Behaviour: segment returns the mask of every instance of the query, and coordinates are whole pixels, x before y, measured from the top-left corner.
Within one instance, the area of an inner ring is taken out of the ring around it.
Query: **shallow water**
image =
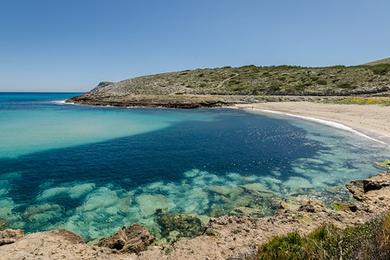
[[[390,157],[390,152],[374,142],[346,132],[307,121],[273,115],[256,115],[229,109],[201,109],[197,110],[104,108],[63,105],[54,101],[62,100],[76,94],[0,94],[0,218],[6,219],[11,227],[24,228],[27,232],[62,227],[78,233],[91,240],[112,233],[122,226],[141,222],[158,235],[160,227],[156,224],[154,212],[160,208],[172,212],[192,214],[206,221],[208,217],[224,214],[250,214],[259,216],[272,214],[276,197],[290,198],[302,195],[321,198],[328,202],[337,199],[347,199],[344,186],[347,181],[373,175],[381,171],[374,163]]]

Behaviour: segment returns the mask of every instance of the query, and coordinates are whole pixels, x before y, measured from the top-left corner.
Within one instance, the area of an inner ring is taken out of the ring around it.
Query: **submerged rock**
[[[0,230],[3,230],[7,228],[8,224],[8,223],[5,219],[1,218],[0,219]]]
[[[0,233],[0,246],[13,243],[24,236],[24,232],[21,230],[5,229],[7,230],[1,230]]]
[[[242,186],[246,191],[258,193],[264,193],[262,194],[267,195],[271,196],[275,193],[269,189],[264,185],[260,183],[250,183],[248,184],[242,185]]]
[[[44,203],[45,204],[40,204],[31,206],[26,209],[22,216],[25,220],[36,224],[39,223],[46,223],[51,221],[54,219],[60,219],[61,216],[63,212],[63,208],[59,205],[58,204],[54,204]]]
[[[142,194],[137,197],[137,201],[139,205],[141,213],[144,216],[150,216],[154,214],[158,209],[169,209],[173,206],[171,202],[164,196],[159,194],[155,195],[149,194]]]
[[[121,252],[134,253],[138,253],[147,249],[147,248],[154,240],[154,238],[149,232],[146,228],[138,224],[135,224],[129,227],[124,227],[110,237],[99,240],[97,244],[98,246],[112,248],[110,249],[115,249]]]
[[[211,185],[207,188],[208,190],[209,191],[215,193],[219,195],[227,197],[231,197],[238,196],[242,191],[243,190],[239,187],[236,187],[220,185]]]
[[[164,212],[161,210],[157,210],[156,215],[156,222],[160,225],[161,229],[161,235],[166,238],[170,241],[175,241],[181,237],[189,237],[189,238],[197,236],[201,234],[206,230],[199,218],[190,215],[182,214],[175,214]]]

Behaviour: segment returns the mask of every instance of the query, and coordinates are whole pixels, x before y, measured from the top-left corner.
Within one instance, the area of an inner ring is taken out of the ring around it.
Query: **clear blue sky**
[[[116,81],[134,76],[202,67],[211,67],[228,65],[237,66],[246,64],[267,65],[285,64],[308,65],[359,64],[375,59],[390,56],[390,1],[386,0],[290,0],[275,0],[271,1],[251,0],[79,0],[0,0],[0,91],[83,91],[94,87],[99,81],[108,80]]]

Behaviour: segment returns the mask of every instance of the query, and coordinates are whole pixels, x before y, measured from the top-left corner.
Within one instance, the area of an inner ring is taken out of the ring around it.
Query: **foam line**
[[[293,117],[305,120],[311,121],[325,125],[352,133],[370,140],[386,145],[388,145],[386,142],[376,139],[356,130],[350,127],[343,124],[332,121],[310,117],[293,114],[289,113],[271,110],[253,108],[253,110],[268,113],[283,115],[291,117]],[[244,110],[250,111],[250,109],[246,109]]]

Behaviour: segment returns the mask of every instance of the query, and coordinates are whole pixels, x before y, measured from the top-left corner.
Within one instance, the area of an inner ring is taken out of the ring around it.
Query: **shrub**
[[[303,245],[304,245],[304,241],[302,237],[296,232],[292,232],[284,236],[278,236],[274,238],[269,242],[262,247],[261,247],[259,251],[259,255],[258,259],[264,260],[279,259],[289,259],[293,260],[297,259],[302,259],[305,257],[305,253]]]
[[[379,64],[377,65],[373,65],[368,67],[370,68],[375,75],[383,75],[387,74],[390,70],[390,64]]]
[[[317,83],[320,85],[327,85],[327,81],[323,79],[319,79],[318,81],[317,79]]]
[[[268,242],[259,247],[257,259],[289,259],[293,260],[298,259],[383,259],[390,259],[390,213],[364,224],[344,229],[340,229],[332,225],[324,225],[314,230],[306,236],[302,236],[295,232],[290,233],[285,236],[279,236],[275,237]]]
[[[346,89],[351,88],[352,88],[352,87],[351,83],[347,82],[341,82],[337,84],[337,87],[340,88]]]

